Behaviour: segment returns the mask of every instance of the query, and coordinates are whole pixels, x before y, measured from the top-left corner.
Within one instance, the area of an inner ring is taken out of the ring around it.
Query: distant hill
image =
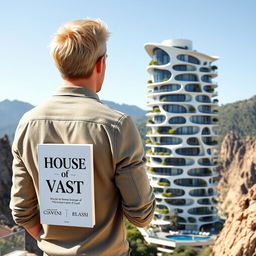
[[[0,124],[0,137],[2,137],[6,133],[9,137],[11,142],[13,139],[14,133],[17,125],[19,121],[23,114],[33,108],[34,106],[26,102],[24,102],[16,100],[11,101],[7,99],[8,100],[0,101],[0,115],[1,119]],[[122,104],[118,104],[114,102],[102,100],[103,103],[111,107],[112,108],[129,115],[135,120],[137,120],[144,117],[144,116],[146,112],[140,108],[134,105]]]
[[[219,129],[218,127],[219,140],[222,141],[225,135],[230,131],[234,131],[243,138],[250,136],[256,137],[256,95],[251,98],[246,100],[236,102],[229,104],[224,105],[219,107]]]

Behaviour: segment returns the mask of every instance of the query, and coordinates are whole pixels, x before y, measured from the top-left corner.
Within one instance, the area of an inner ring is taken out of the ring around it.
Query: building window
[[[211,124],[211,117],[209,116],[194,116],[190,117],[190,119],[192,123],[201,124]]]
[[[175,91],[179,90],[181,87],[179,84],[166,84],[168,85],[164,85],[160,87],[159,92],[162,92]]]
[[[158,66],[159,65],[163,65],[166,64],[170,62],[170,58],[168,54],[163,50],[159,48],[155,48],[153,52],[153,60],[157,61]]]
[[[161,137],[160,139],[160,143],[164,145],[176,145],[181,143],[182,141],[182,139],[174,137]]]
[[[187,144],[192,145],[199,145],[199,140],[197,138],[193,137],[187,139]]]
[[[170,72],[166,70],[154,69],[154,82],[161,82],[169,80],[171,76],[171,73]]]
[[[161,100],[165,99],[164,100],[164,101],[169,102],[184,102],[186,100],[186,96],[182,94],[176,94],[174,95],[169,95],[161,96],[160,99]]]
[[[190,55],[187,55],[181,54],[177,56],[177,58],[178,60],[190,63],[196,64],[200,64],[200,61],[196,58]]]
[[[169,124],[182,124],[186,123],[186,119],[184,117],[176,116],[178,117],[174,117],[169,120]]]
[[[210,98],[208,97],[210,96],[202,95],[198,95],[197,97],[196,95],[196,100],[199,102],[207,103],[211,102]]]
[[[199,129],[198,127],[190,126],[186,126],[184,127],[180,127],[176,129],[176,134],[180,134],[185,135],[195,134],[198,133]]]
[[[194,71],[197,69],[193,66],[187,65],[174,65],[173,68],[174,70],[179,71]]]
[[[198,81],[198,79],[196,75],[192,74],[178,74],[180,75],[176,75],[175,78],[177,81]]]
[[[200,70],[200,72],[210,72],[210,69],[205,67],[201,67]]]
[[[189,92],[201,92],[201,88],[200,88],[199,84],[188,84],[185,86],[185,90]]]
[[[198,108],[200,112],[205,113],[211,113],[212,111],[211,110],[211,106],[207,106],[206,105],[202,106],[199,106]]]
[[[212,81],[211,77],[207,75],[205,75],[201,77],[201,79],[204,83],[205,82],[211,83]]]
[[[185,107],[184,106],[176,105],[164,105],[163,108],[165,111],[172,113],[186,113],[187,111]]]
[[[180,155],[193,156],[199,155],[200,150],[198,149],[200,148],[180,148],[176,150],[176,153]]]
[[[154,123],[157,124],[163,123],[165,120],[165,116],[155,116],[154,119]]]

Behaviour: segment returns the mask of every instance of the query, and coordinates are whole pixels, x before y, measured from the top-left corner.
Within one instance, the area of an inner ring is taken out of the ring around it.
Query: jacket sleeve
[[[152,219],[155,205],[155,199],[150,186],[149,183],[145,168],[144,153],[142,142],[138,131],[130,117],[124,115],[119,121],[116,133],[116,144],[115,149],[116,171],[115,180],[117,187],[118,187],[122,197],[122,205],[124,213],[128,220],[133,224],[139,227],[143,227],[149,224]]]
[[[33,181],[23,161],[20,153],[17,146],[22,140],[22,136],[16,132],[16,133],[12,148],[13,158],[13,175],[12,180],[13,182],[11,192],[11,196],[10,207],[12,211],[12,215],[14,220],[17,224],[22,226],[27,229],[34,226],[40,222],[39,218],[38,203]]]

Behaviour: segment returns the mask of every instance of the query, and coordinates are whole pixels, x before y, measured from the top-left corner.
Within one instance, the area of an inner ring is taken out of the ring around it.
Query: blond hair
[[[54,36],[50,46],[51,51],[51,55],[53,59],[63,78],[85,78],[89,77],[92,73],[94,67],[98,59],[106,54],[106,42],[109,36],[109,32],[104,24],[101,20],[94,20],[86,18],[88,19],[74,20],[69,22],[60,27],[56,34]]]

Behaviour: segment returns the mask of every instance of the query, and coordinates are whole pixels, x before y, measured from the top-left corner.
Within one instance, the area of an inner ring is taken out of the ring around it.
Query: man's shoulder
[[[77,102],[71,106],[67,105],[67,106],[57,103],[55,99],[52,97],[25,113],[20,120],[19,126],[23,126],[27,124],[32,121],[43,120],[54,120],[59,121],[63,120],[76,121],[82,121],[89,122],[100,123],[112,126],[118,125],[125,120],[131,118],[126,114],[114,109],[105,104],[100,101],[93,99],[83,99],[77,100]]]

